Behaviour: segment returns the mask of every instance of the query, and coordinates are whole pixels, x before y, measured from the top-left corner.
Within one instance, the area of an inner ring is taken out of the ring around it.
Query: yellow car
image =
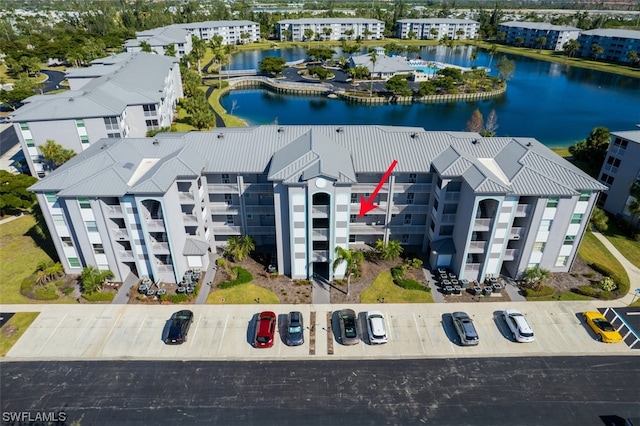
[[[586,322],[596,334],[597,340],[607,343],[615,343],[623,341],[621,334],[616,329],[601,313],[594,311],[583,312],[583,317]]]

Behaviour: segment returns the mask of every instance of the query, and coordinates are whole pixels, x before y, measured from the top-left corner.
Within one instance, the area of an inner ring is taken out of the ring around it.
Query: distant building
[[[185,55],[190,53],[192,49],[192,43],[191,34],[185,29],[180,28],[176,26],[169,26],[135,33],[137,38],[126,41],[124,47],[127,52],[141,52],[141,42],[145,42],[149,44],[152,50],[159,55],[164,55],[170,45],[173,45],[176,53],[175,58],[180,59]]]
[[[430,18],[426,19],[403,19],[397,21],[397,37],[403,39],[409,39],[412,32],[415,39],[441,39],[446,36],[451,39],[475,39],[480,25],[479,22],[465,19],[439,18]]]
[[[294,278],[311,278],[316,274],[332,279],[344,276],[344,265],[334,272],[335,248],[363,248],[378,241],[399,240],[407,252],[422,253],[433,267],[450,267],[458,276],[471,280],[502,274],[517,278],[527,267],[540,266],[555,272],[569,272],[599,191],[607,188],[532,138],[505,137],[485,138],[470,132],[433,132],[414,127],[374,126],[298,126],[220,128],[213,132],[165,133],[152,138],[102,139],[31,187],[36,194],[61,262],[68,273],[79,273],[85,265],[114,271],[117,280],[124,280],[131,274],[151,277],[154,281],[177,282],[188,269],[208,267],[216,251],[232,236],[251,235],[259,252],[274,255],[278,271]],[[399,163],[371,201],[378,208],[358,218],[361,197],[371,197],[393,159]]]
[[[406,58],[402,57],[391,57],[384,55],[384,48],[376,48],[376,63],[372,62],[371,54],[366,54],[350,57],[348,61],[350,68],[360,66],[368,68],[372,78],[387,80],[396,75],[409,74],[413,74],[415,69],[407,64]]]
[[[277,31],[278,39],[282,41],[290,40],[293,41],[308,41],[307,35],[305,35],[305,30],[309,30],[313,31],[312,39],[315,39],[316,35],[322,40],[355,40],[359,38],[366,40],[380,40],[384,38],[385,23],[381,21],[373,19],[357,18],[303,18],[299,19],[289,19],[278,21],[277,26]]]
[[[577,56],[600,59],[615,62],[629,63],[631,60],[627,56],[630,51],[634,51],[640,55],[640,31],[635,30],[615,29],[593,29],[595,30],[582,31],[577,40],[580,46]],[[604,49],[603,53],[595,55],[592,50],[593,44],[596,44]]]
[[[630,222],[632,218],[627,206],[635,198],[630,195],[630,189],[634,183],[640,184],[640,130],[612,132],[612,137],[607,154],[599,175],[599,181],[608,186],[608,190],[601,195],[598,201],[598,205],[611,214],[624,218]]]
[[[576,40],[581,31],[578,27],[554,25],[547,23],[539,22],[512,21],[500,23],[497,31],[505,34],[504,43],[508,45],[558,51],[563,50],[564,44],[570,40]],[[544,45],[540,45],[539,42],[544,37],[545,41]]]
[[[91,67],[69,70],[68,75],[71,90],[51,95],[38,95],[25,99],[22,107],[10,114],[31,173],[42,178],[47,172],[39,147],[51,139],[64,147],[79,153],[102,138],[144,137],[149,130],[170,126],[175,116],[175,109],[178,101],[183,95],[179,65],[176,59],[148,53],[124,53],[94,61]]]

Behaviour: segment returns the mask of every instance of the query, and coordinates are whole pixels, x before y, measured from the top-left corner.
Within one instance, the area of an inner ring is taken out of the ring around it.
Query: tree
[[[536,39],[536,44],[538,52],[540,52],[541,49],[545,47],[547,43],[547,39],[545,36],[541,36]]]
[[[490,56],[490,61],[488,67],[491,67],[492,63],[493,60],[495,55],[498,51],[498,49],[497,45],[493,44],[492,44],[488,51]]]
[[[467,122],[465,130],[471,132],[475,132],[479,133],[483,131],[483,125],[484,119],[482,114],[478,108],[472,114],[472,115]]]
[[[407,37],[411,40],[415,39],[417,35],[418,34],[414,31],[412,30],[407,33]]]
[[[307,54],[310,60],[326,61],[332,58],[336,53],[336,51],[330,48],[324,47],[317,47],[308,49]]]
[[[174,45],[173,43],[168,45],[164,52],[164,55],[167,56],[171,57],[175,57],[177,53],[176,51],[175,44]]]
[[[37,178],[29,175],[21,174],[15,175],[5,170],[0,170],[0,215],[12,214],[31,208],[36,202],[36,195],[26,189],[37,182]]]
[[[344,31],[344,35],[348,37],[346,38],[350,41],[354,33],[354,30],[352,29],[348,29]]]
[[[84,267],[80,277],[82,288],[84,293],[90,294],[101,291],[106,280],[113,278],[114,276],[113,272],[109,270],[100,271],[97,267],[93,266]]]
[[[496,136],[496,131],[499,127],[498,122],[498,118],[497,114],[493,108],[490,113],[485,122],[484,130],[481,132],[482,136],[489,137]]]
[[[372,63],[371,78],[370,93],[370,97],[372,96],[373,88],[373,80],[375,71],[375,67],[377,60],[377,55],[375,51],[371,51],[369,55],[371,63]]]
[[[590,220],[590,225],[597,230],[601,232],[605,232],[608,228],[608,217],[605,212],[601,208],[595,207],[591,215]]]
[[[627,208],[631,216],[631,224],[638,228],[640,224],[640,221],[637,221],[638,216],[640,216],[640,200],[636,199],[633,199],[627,206]]]
[[[573,57],[578,50],[580,49],[580,45],[578,41],[574,39],[568,41],[563,44],[563,50],[566,55],[570,57]]]
[[[249,256],[251,252],[255,249],[255,243],[252,237],[248,235],[238,236],[231,237],[227,240],[227,244],[224,250],[224,256],[234,261],[242,261],[245,257]]]
[[[438,37],[438,30],[435,28],[431,28],[429,32],[430,33],[432,37],[430,38],[434,39],[437,39]]]
[[[367,28],[365,28],[363,32],[363,34],[365,38],[365,40],[368,40],[369,36],[371,36],[373,33]]]
[[[49,260],[38,263],[36,270],[36,284],[40,285],[45,284],[50,281],[58,278],[64,275],[64,269],[59,261],[55,263]]]
[[[383,240],[378,239],[375,244],[374,249],[383,260],[394,260],[399,257],[403,250],[400,241],[396,240],[390,240],[385,244]]]
[[[524,38],[522,37],[516,37],[515,40],[516,46],[521,47],[524,42]]]
[[[640,65],[640,57],[637,51],[633,50],[632,50],[627,53],[627,58],[634,66],[638,66],[639,63]]]
[[[457,37],[457,39],[463,38],[462,37],[465,33],[466,32],[462,29],[458,29],[455,34]]]
[[[604,48],[596,43],[594,43],[591,45],[591,49],[590,49],[593,56],[593,58],[597,60],[602,53],[604,53]]]
[[[515,66],[514,62],[510,60],[505,56],[501,56],[497,64],[498,73],[503,81],[509,80],[513,74],[515,70]]]
[[[309,75],[314,76],[315,76],[321,80],[325,80],[331,76],[332,72],[322,67],[318,66],[313,66],[315,67],[309,67],[307,71],[308,71]]]
[[[475,50],[470,54],[469,58],[473,65],[474,63],[475,65],[475,61],[478,59],[478,55],[476,50]]]
[[[282,72],[286,67],[286,63],[284,59],[279,57],[274,57],[268,56],[263,59],[259,62],[258,69],[262,72],[269,73],[273,75],[276,75]]]
[[[48,139],[45,144],[39,147],[39,148],[42,153],[44,160],[52,165],[54,169],[60,166],[75,156],[77,154],[71,149],[67,149],[56,143],[54,140]]]
[[[143,40],[139,43],[139,47],[140,47],[142,52],[152,53],[153,51],[151,46],[149,43],[149,42]]]
[[[312,29],[308,28],[304,30],[304,36],[306,41],[308,41],[308,45],[309,47],[311,46],[311,42],[313,38],[314,34],[314,32]]]
[[[551,274],[549,270],[536,266],[525,269],[522,275],[522,279],[532,288],[535,290],[540,290],[544,284],[545,281],[549,278]]]
[[[411,96],[412,90],[408,82],[409,75],[397,75],[387,80],[386,85],[386,89],[392,92],[397,95],[402,96]]]
[[[364,259],[364,255],[362,251],[351,249],[346,249],[339,246],[335,248],[336,257],[333,263],[333,269],[334,273],[339,266],[344,262],[346,265],[345,274],[347,278],[347,296],[350,292],[350,281],[352,276],[359,277],[360,275],[360,266]]]
[[[581,141],[569,147],[568,149],[575,161],[579,163],[581,168],[592,176],[597,176],[605,159],[609,145],[610,137],[610,133],[608,129],[604,127],[596,127],[591,132],[589,136],[585,141]]]
[[[329,40],[332,33],[332,28],[328,27],[324,27],[326,28],[323,28],[323,32],[326,40]]]
[[[192,36],[192,47],[191,54],[197,61],[198,73],[201,77],[202,74],[201,69],[201,61],[204,56],[206,52],[206,45],[205,41],[196,36]]]
[[[13,90],[0,90],[0,102],[9,106],[13,110],[15,110],[21,106],[23,100],[35,94],[34,90],[36,87],[32,80],[24,77],[14,83]]]

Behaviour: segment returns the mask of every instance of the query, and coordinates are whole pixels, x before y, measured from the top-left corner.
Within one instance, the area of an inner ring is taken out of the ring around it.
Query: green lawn
[[[561,157],[566,158],[571,157],[571,155],[568,149],[569,148],[561,148],[553,147],[555,148],[551,148],[551,150]]]
[[[0,330],[0,334],[2,337],[0,340],[0,357],[4,357],[37,317],[40,312],[18,312],[9,319]]]
[[[390,271],[384,271],[379,274],[368,289],[361,294],[360,303],[379,303],[383,298],[385,303],[433,303],[433,298],[431,293],[418,290],[406,290],[394,284],[392,278]]]
[[[2,266],[0,270],[0,303],[75,303],[75,301],[67,299],[49,301],[33,300],[21,295],[19,291],[22,280],[34,272],[39,262],[52,260],[50,256],[34,241],[32,228],[35,224],[34,218],[30,215],[26,215],[18,219],[0,225],[0,262]]]
[[[608,230],[603,233],[622,255],[634,265],[640,269],[640,242],[635,241],[624,234],[613,220],[610,220]]]
[[[260,304],[279,304],[279,299],[277,295],[269,290],[251,283],[237,285],[231,288],[213,291],[208,295],[206,303],[209,304],[255,304],[258,299]]]
[[[222,106],[220,103],[220,90],[215,88],[212,93],[208,100],[209,103],[216,112],[221,116],[225,123],[226,127],[246,127],[247,123],[243,120],[237,117],[228,114],[226,110]]]
[[[527,301],[573,301],[594,300],[587,296],[586,296],[571,292],[558,292],[551,295],[539,297],[526,297]]]
[[[630,287],[630,283],[628,275],[620,263],[592,233],[588,231],[585,234],[578,252],[579,256],[589,264],[594,263],[601,265],[612,272],[612,277],[620,286],[620,292],[626,294]]]

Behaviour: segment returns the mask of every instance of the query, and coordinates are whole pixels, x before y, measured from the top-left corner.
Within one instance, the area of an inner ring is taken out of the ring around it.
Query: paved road
[[[43,90],[45,93],[51,91],[58,90],[62,87],[59,86],[61,82],[65,80],[66,76],[64,72],[49,70],[41,70],[41,73],[47,75],[48,79],[45,81]]]
[[[2,365],[2,412],[64,410],[69,422],[81,419],[81,425],[147,425],[164,424],[215,425],[422,425],[578,425],[582,426],[611,424],[605,418],[621,418],[640,415],[640,404],[637,393],[640,380],[640,365],[636,358],[620,357],[460,359],[382,361],[328,361],[243,363],[239,362],[183,362],[178,359],[170,362],[46,362],[6,363]]]

